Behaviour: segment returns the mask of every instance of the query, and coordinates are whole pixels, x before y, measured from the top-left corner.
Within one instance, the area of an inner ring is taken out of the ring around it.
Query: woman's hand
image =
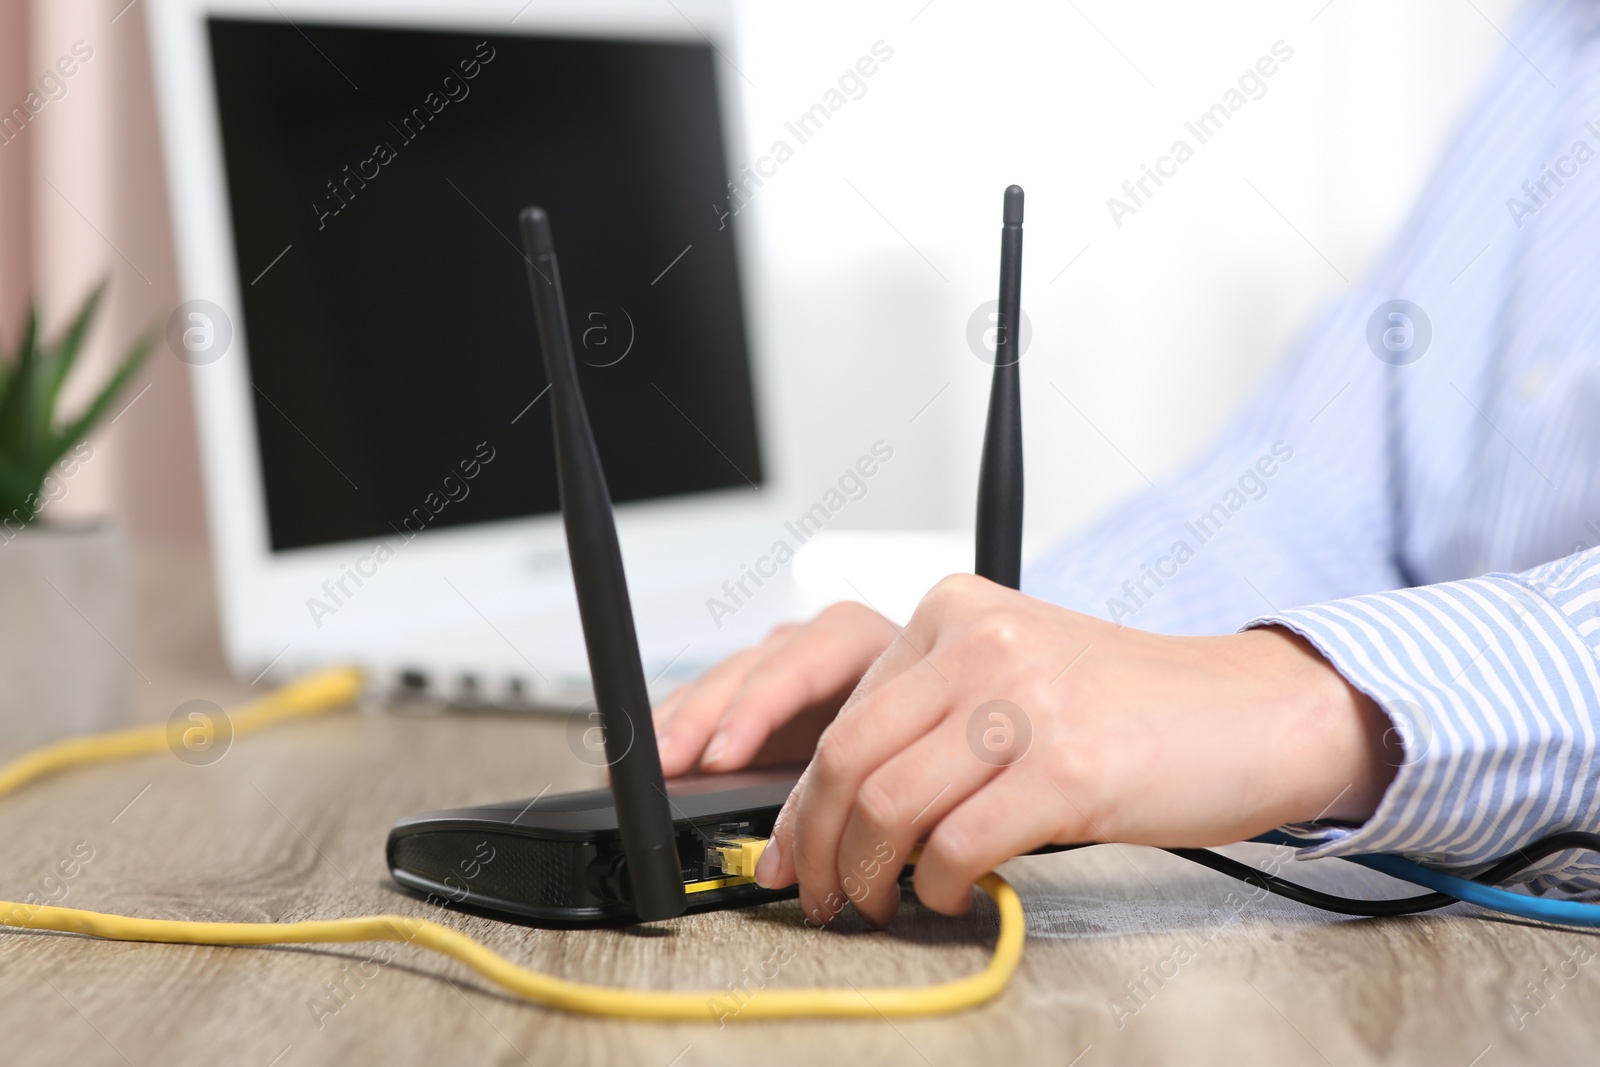
[[[820,734],[869,667],[895,639],[899,630],[888,620],[858,603],[835,603],[809,623],[779,627],[759,645],[737,654],[671,694],[654,712],[663,771],[670,778],[698,768],[714,772],[735,770],[756,763],[800,762],[810,759]]]
[[[887,923],[898,908],[898,874],[916,843],[926,841],[913,881],[919,898],[938,912],[966,911],[973,881],[1005,860],[1047,843],[1112,841],[1169,846],[1209,846],[1245,839],[1283,823],[1328,818],[1362,820],[1371,814],[1401,759],[1388,718],[1298,637],[1277,628],[1209,638],[1167,637],[1125,628],[1059,608],[970,575],[945,579],[924,598],[903,634],[863,607],[837,606],[809,625],[775,634],[765,644],[726,663],[665,705],[668,774],[688,768],[711,736],[701,765],[718,771],[742,765],[801,707],[823,707],[856,687],[817,743],[814,758],[781,813],[756,877],[768,888],[799,882],[804,913],[826,923],[851,900],[870,922]]]

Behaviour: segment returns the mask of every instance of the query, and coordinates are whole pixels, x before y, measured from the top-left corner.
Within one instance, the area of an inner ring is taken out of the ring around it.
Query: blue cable
[[[1487,909],[1539,921],[1570,926],[1600,928],[1600,905],[1563,900],[1553,900],[1529,896],[1451,875],[1392,854],[1366,854],[1340,857],[1391,876]],[[1314,843],[1275,830],[1252,839],[1256,842],[1301,847]]]

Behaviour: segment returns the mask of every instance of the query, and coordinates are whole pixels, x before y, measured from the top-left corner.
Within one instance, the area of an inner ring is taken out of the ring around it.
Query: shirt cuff
[[[1371,818],[1359,827],[1299,826],[1284,829],[1318,841],[1298,854],[1302,859],[1379,852],[1400,853],[1437,866],[1471,871],[1557,830],[1600,830],[1600,765],[1595,736],[1600,707],[1600,549],[1519,575],[1493,574],[1480,578],[1350,598],[1261,616],[1244,627],[1282,626],[1304,637],[1354,686],[1372,698],[1388,715],[1405,751],[1395,777]],[[1517,881],[1545,880],[1546,887],[1584,893],[1600,885],[1597,858],[1564,852],[1517,876]]]

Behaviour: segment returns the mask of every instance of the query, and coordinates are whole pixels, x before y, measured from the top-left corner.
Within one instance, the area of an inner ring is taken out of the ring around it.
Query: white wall
[[[748,139],[755,155],[783,137],[796,152],[756,194],[741,221],[759,227],[773,281],[766,308],[783,357],[807,368],[790,395],[812,430],[800,492],[823,487],[879,437],[897,451],[865,499],[840,515],[839,527],[969,527],[989,368],[970,353],[963,334],[970,311],[996,294],[1000,191],[1013,180],[1028,191],[1023,304],[1035,332],[1024,366],[1029,539],[1047,539],[1074,529],[1144,484],[1135,467],[1159,481],[1205,443],[1323,301],[1356,280],[1400,223],[1516,12],[1513,0],[1243,2],[1227,4],[936,0],[790,5],[745,2],[739,67],[746,82]],[[1185,133],[1182,125],[1212,104],[1280,39],[1294,56],[1137,214],[1114,226],[1104,201]],[[801,146],[785,128],[880,39],[895,53],[814,138]],[[950,388],[912,424],[911,417],[948,382]]]

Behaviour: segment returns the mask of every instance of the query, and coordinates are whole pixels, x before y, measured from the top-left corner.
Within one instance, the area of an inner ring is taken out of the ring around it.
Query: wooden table
[[[924,1020],[758,1023],[634,1023],[567,1016],[504,997],[459,965],[414,948],[388,945],[244,949],[121,944],[35,932],[0,933],[0,1061],[21,1063],[297,1065],[319,1063],[629,1064],[656,1067],[804,1064],[1423,1063],[1593,1063],[1600,1053],[1594,941],[1585,935],[1487,918],[1461,907],[1429,917],[1349,921],[1269,897],[1156,850],[1106,846],[1007,864],[1027,910],[1029,937],[1019,974],[998,1001],[961,1015]],[[769,985],[928,983],[981,967],[991,946],[995,914],[986,904],[954,921],[907,902],[890,931],[807,931],[793,902],[621,930],[553,933],[437,910],[397,891],[387,878],[382,848],[390,822],[406,813],[593,784],[595,772],[568,753],[561,718],[415,710],[347,712],[241,739],[218,763],[198,767],[161,755],[67,773],[0,801],[0,829],[7,851],[0,891],[13,900],[45,885],[74,906],[147,916],[216,920],[290,920],[395,911],[438,918],[539,969],[594,982],[714,990],[739,982],[759,992],[765,960],[787,959]],[[157,721],[195,697],[236,708],[252,691],[222,669],[208,579],[198,561],[146,564],[142,582],[141,717]],[[1328,888],[1373,888],[1379,876],[1329,863],[1289,871]],[[44,884],[59,860],[93,850],[72,879]],[[1546,983],[1543,1000],[1528,999],[1528,983]]]

